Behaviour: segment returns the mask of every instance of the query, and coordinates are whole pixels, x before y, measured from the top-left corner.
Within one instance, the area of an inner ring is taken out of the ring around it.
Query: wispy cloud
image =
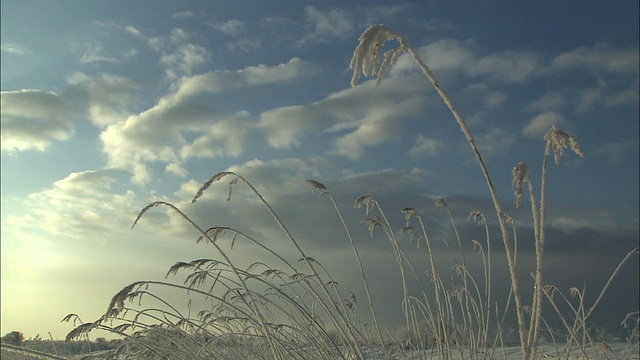
[[[1,51],[9,54],[18,55],[30,55],[31,51],[27,48],[23,46],[13,43],[3,43],[1,46]]]
[[[196,15],[193,11],[187,10],[186,11],[178,12],[174,13],[172,16],[173,18],[181,20],[185,20],[193,17]]]
[[[238,19],[232,19],[224,22],[220,22],[212,23],[210,26],[216,29],[229,36],[237,37],[243,34],[245,30],[245,22]]]
[[[637,48],[616,48],[603,41],[592,46],[583,46],[561,54],[556,57],[551,61],[550,68],[552,70],[572,69],[579,68],[596,71],[603,71],[615,73],[638,73],[639,57]]]
[[[565,118],[559,113],[553,111],[549,111],[537,115],[528,122],[527,126],[523,130],[523,135],[527,137],[532,138],[542,139],[552,126],[554,125],[560,128],[563,128],[567,126],[567,122]]]
[[[354,25],[349,13],[337,8],[325,11],[319,9],[311,5],[305,6],[305,15],[308,26],[311,28],[311,33],[297,42],[300,45],[310,42],[325,42],[339,40],[344,40],[354,32]]]
[[[181,75],[191,75],[194,70],[208,61],[211,53],[205,48],[199,45],[195,45],[191,43],[186,43],[188,44],[179,45],[174,52],[163,54],[160,59],[160,64],[166,68],[166,74],[169,79],[174,79]]]
[[[408,155],[413,158],[420,158],[436,156],[440,154],[444,146],[444,144],[441,140],[433,138],[427,138],[421,134],[416,137],[415,143],[412,148],[408,151]]]
[[[232,51],[238,49],[240,49],[246,52],[261,48],[263,44],[262,36],[256,36],[256,34],[247,34],[247,28],[245,22],[238,19],[231,19],[224,22],[209,23],[209,25],[231,38],[231,41],[227,42],[227,48]]]
[[[148,43],[151,48],[161,53],[159,61],[160,65],[164,67],[166,77],[172,81],[177,79],[182,76],[190,75],[199,67],[210,61],[211,53],[203,46],[189,42],[189,39],[193,36],[188,32],[179,28],[173,28],[168,36],[155,37],[148,40]]]
[[[566,105],[567,101],[566,96],[567,91],[557,90],[553,90],[543,95],[537,99],[532,101],[526,105],[526,110],[537,111],[550,111],[552,110],[557,111]]]
[[[599,146],[596,150],[596,154],[604,157],[608,160],[610,164],[622,164],[625,157],[634,153],[634,151],[637,157],[638,151],[638,145],[637,140],[629,139],[630,140],[614,141],[608,142]]]
[[[474,137],[479,150],[486,156],[495,156],[501,154],[505,154],[511,151],[516,143],[516,139],[514,135],[500,128],[495,128],[485,133],[481,133]]]
[[[491,55],[479,59],[475,66],[471,71],[472,74],[484,75],[488,75],[497,81],[508,83],[520,82],[526,80],[540,68],[541,64],[541,58],[537,54],[530,52],[518,52],[511,50]]]
[[[515,83],[527,80],[539,70],[543,63],[541,57],[534,52],[509,50],[484,56],[475,55],[480,51],[473,41],[463,41],[452,39],[443,39],[417,49],[418,54],[431,69],[440,74],[462,74],[472,77],[484,76],[498,83]],[[418,71],[415,61],[408,55],[402,55],[398,61],[397,65],[391,69],[392,73],[400,73],[408,71]]]

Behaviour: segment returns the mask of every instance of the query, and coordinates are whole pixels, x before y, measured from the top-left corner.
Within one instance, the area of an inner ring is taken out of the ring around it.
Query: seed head
[[[396,63],[398,58],[407,48],[404,38],[399,34],[382,25],[374,25],[366,29],[359,38],[359,43],[354,51],[353,56],[351,60],[350,67],[354,72],[352,77],[351,84],[353,86],[357,85],[358,80],[361,75],[368,76],[377,76],[377,85],[381,81],[383,72],[388,66]],[[381,49],[386,41],[397,40],[401,46],[397,48],[389,50],[382,54],[382,59],[380,53]]]
[[[513,187],[515,190],[515,203],[517,208],[520,204],[522,199],[523,186],[525,182],[530,181],[530,171],[528,166],[525,163],[521,162],[514,167],[512,171],[513,175]]]
[[[544,138],[548,145],[550,144],[554,154],[554,159],[556,164],[559,164],[559,158],[563,155],[564,149],[569,147],[580,157],[584,158],[584,153],[577,143],[575,139],[571,136],[565,132],[558,130],[555,125],[545,134]],[[545,156],[551,154],[548,150],[546,151]]]

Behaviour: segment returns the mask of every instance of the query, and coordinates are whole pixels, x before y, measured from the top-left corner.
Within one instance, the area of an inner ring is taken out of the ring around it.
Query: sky
[[[638,2],[466,0],[454,1],[121,1],[1,1],[1,211],[2,335],[17,329],[27,336],[63,338],[73,325],[60,320],[71,312],[90,322],[102,315],[112,296],[134,280],[161,279],[175,262],[217,256],[188,224],[166,208],[153,208],[131,229],[138,212],[153,200],[174,203],[203,228],[226,225],[253,235],[292,261],[298,258],[272,218],[247,187],[237,183],[230,201],[226,201],[228,178],[213,184],[196,203],[189,202],[203,183],[220,171],[233,171],[245,177],[262,194],[309,255],[331,270],[344,290],[365,298],[348,241],[328,198],[313,191],[306,180],[318,180],[330,189],[354,234],[383,322],[393,328],[401,318],[399,280],[391,246],[380,230],[371,237],[360,221],[368,215],[352,205],[359,196],[369,194],[378,201],[396,232],[406,225],[401,209],[410,205],[426,219],[440,263],[451,261],[444,242],[456,242],[447,213],[433,203],[443,197],[457,222],[463,243],[471,254],[471,240],[484,238],[484,229],[466,219],[472,211],[483,211],[491,228],[495,294],[506,295],[508,277],[496,217],[482,173],[454,118],[407,53],[386,71],[381,82],[365,76],[352,88],[350,62],[360,34],[370,25],[383,24],[401,34],[429,67],[462,114],[486,162],[502,205],[518,224],[522,282],[528,282],[533,269],[532,218],[527,194],[520,207],[515,207],[511,171],[520,161],[529,164],[532,182],[539,197],[545,134],[553,124],[574,137],[586,155],[583,159],[567,149],[557,165],[550,158],[547,173],[547,227],[545,281],[567,291],[571,287],[584,288],[591,304],[620,260],[638,244],[638,85]],[[624,314],[638,310],[638,262],[636,256],[614,280],[592,320],[618,335]],[[222,242],[240,265],[263,259],[254,246]],[[425,250],[403,240],[408,254],[418,259]]]

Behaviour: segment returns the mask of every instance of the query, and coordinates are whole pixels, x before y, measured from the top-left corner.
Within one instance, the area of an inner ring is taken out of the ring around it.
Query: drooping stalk
[[[379,82],[386,67],[394,63],[402,51],[407,51],[414,59],[421,70],[435,89],[453,115],[474,153],[488,186],[492,201],[497,215],[504,246],[506,251],[509,271],[514,295],[520,340],[523,353],[523,359],[529,359],[530,351],[527,341],[524,314],[512,247],[503,210],[487,168],[473,137],[461,115],[447,94],[440,86],[436,78],[414,50],[401,35],[382,25],[377,25],[367,28],[360,37],[360,42],[355,51],[350,65],[354,72],[352,80],[352,86],[356,83],[361,73],[365,75],[377,75]],[[396,40],[401,44],[399,48],[385,52],[381,60],[380,55],[380,50],[385,41]]]
[[[384,344],[384,341],[378,321],[378,317],[374,306],[369,286],[361,259],[354,240],[350,230],[346,223],[341,211],[336,202],[333,196],[323,184],[309,180],[308,182],[315,188],[323,191],[320,196],[327,194],[341,222],[346,233],[357,261],[363,282],[373,321],[374,327],[377,333],[380,344]]]

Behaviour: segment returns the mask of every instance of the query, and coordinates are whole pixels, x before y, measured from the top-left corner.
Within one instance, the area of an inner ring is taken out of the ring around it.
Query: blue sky
[[[569,151],[548,170],[548,281],[568,288],[585,284],[594,294],[625,254],[638,243],[638,1],[419,1],[319,2],[297,1],[122,1],[96,2],[7,0],[1,3],[2,57],[2,334],[18,329],[29,337],[49,332],[61,339],[72,327],[59,321],[71,311],[90,321],[100,316],[112,295],[133,280],[162,278],[171,264],[207,255],[211,250],[192,241],[198,236],[173,214],[156,208],[133,230],[129,229],[139,210],[153,200],[167,200],[179,206],[203,226],[230,225],[257,235],[294,258],[259,203],[240,189],[230,202],[226,202],[226,183],[215,184],[196,205],[188,203],[203,182],[219,171],[234,170],[254,183],[313,256],[340,275],[346,286],[361,294],[346,240],[332,211],[305,183],[308,178],[320,181],[332,190],[364,247],[387,319],[391,327],[400,304],[385,288],[394,277],[384,269],[394,261],[381,236],[371,238],[358,222],[366,216],[351,205],[358,196],[369,193],[379,200],[398,230],[405,225],[400,209],[409,205],[422,212],[441,239],[453,239],[447,218],[432,202],[442,196],[452,209],[469,244],[478,231],[465,220],[471,211],[480,210],[496,221],[480,170],[456,123],[410,57],[403,55],[376,89],[374,79],[365,78],[351,88],[349,63],[361,32],[371,24],[384,24],[402,34],[428,65],[464,116],[487,162],[502,201],[521,227],[523,238],[531,237],[531,219],[526,207],[514,208],[511,169],[521,160],[529,164],[538,191],[545,133],[552,124],[574,136],[587,156],[583,159]],[[638,262],[624,271],[596,319],[616,325],[626,313],[638,308]],[[232,251],[241,258],[260,258],[253,249],[240,245]],[[523,260],[531,257],[531,247],[523,240]]]

